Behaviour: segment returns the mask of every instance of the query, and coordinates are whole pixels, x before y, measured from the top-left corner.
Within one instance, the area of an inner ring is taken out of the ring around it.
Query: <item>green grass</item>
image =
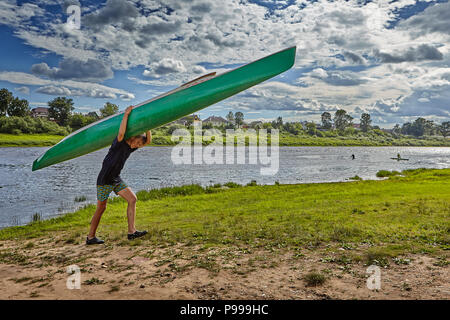
[[[400,175],[401,173],[397,171],[396,171],[381,170],[377,172],[376,176],[381,178],[382,177],[390,177]]]
[[[0,133],[0,147],[31,147],[50,146],[55,144],[60,141],[64,137],[60,135],[36,134],[23,134],[17,135]]]
[[[403,136],[395,137],[390,134],[386,133],[369,132],[365,133],[359,131],[352,135],[344,136],[338,135],[333,132],[329,132],[319,133],[325,136],[314,136],[303,134],[296,135],[281,131],[279,140],[280,146],[450,146],[450,140],[439,136],[426,136],[417,138],[409,136]]]
[[[398,138],[394,138],[390,135],[378,135],[371,133],[360,133],[349,136],[329,136],[320,137],[303,134],[296,135],[281,131],[279,141],[279,146],[450,146],[450,139],[446,139],[436,136],[415,138],[403,136]],[[35,146],[50,146],[56,144],[64,137],[59,135],[37,134],[22,134],[18,135],[1,133],[0,136],[0,147],[5,147],[20,146],[24,147]],[[151,131],[153,137],[151,146],[169,146],[177,144],[171,140],[171,136],[168,132],[166,127],[161,127]],[[225,135],[224,137],[224,143],[226,143]]]
[[[320,273],[316,272],[309,272],[311,273],[307,273],[304,277],[305,283],[306,281],[307,286],[319,286],[325,283],[326,279],[324,275]]]
[[[203,188],[197,185],[138,192],[137,228],[149,230],[149,235],[135,245],[142,246],[183,243],[188,245],[197,244],[210,246],[243,245],[253,247],[284,247],[302,245],[316,245],[332,243],[358,243],[393,245],[385,248],[383,252],[370,251],[367,261],[377,261],[381,264],[385,263],[385,258],[401,251],[412,251],[429,246],[449,247],[450,241],[450,169],[436,170],[419,169],[403,171],[401,176],[394,176],[382,181],[359,181],[343,183],[331,183],[288,185],[262,185]],[[62,232],[69,238],[77,239],[87,232],[95,206],[89,204],[76,212],[46,221],[37,221],[26,226],[12,227],[0,230],[0,240],[15,239],[29,239],[43,236],[49,237]],[[119,198],[110,201],[101,222],[98,233],[104,239],[120,245],[127,245],[132,243],[122,241],[126,233],[126,202]]]

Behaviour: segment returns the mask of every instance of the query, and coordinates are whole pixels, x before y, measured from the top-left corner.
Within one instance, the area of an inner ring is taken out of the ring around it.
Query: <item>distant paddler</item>
[[[397,160],[398,161],[403,160],[407,161],[410,159],[402,158],[400,154],[398,153],[396,158],[390,158],[393,160]]]

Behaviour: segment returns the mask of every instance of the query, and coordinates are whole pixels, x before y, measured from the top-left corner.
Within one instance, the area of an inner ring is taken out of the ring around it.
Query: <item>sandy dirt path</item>
[[[367,265],[361,262],[337,263],[331,258],[338,257],[341,251],[330,252],[327,248],[304,250],[299,254],[291,250],[269,251],[253,251],[240,248],[208,248],[177,246],[161,248],[149,248],[138,243],[134,246],[85,246],[81,241],[77,244],[56,244],[52,241],[37,239],[17,249],[16,242],[2,241],[0,247],[0,299],[450,299],[450,277],[448,263],[428,255],[420,254],[404,256],[398,264],[391,261],[388,266],[380,268],[381,290],[368,290],[366,283],[370,274],[366,272]],[[70,265],[77,265],[80,269],[80,289],[68,289],[66,283],[69,275],[65,269]],[[325,283],[312,286],[304,279],[311,271],[325,276]]]

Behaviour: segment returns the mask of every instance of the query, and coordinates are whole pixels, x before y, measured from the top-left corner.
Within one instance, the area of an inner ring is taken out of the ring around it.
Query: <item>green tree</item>
[[[7,112],[9,116],[13,116],[24,117],[30,114],[30,110],[28,101],[24,99],[20,99],[17,97],[11,101],[7,108]]]
[[[328,112],[323,112],[321,116],[322,128],[325,129],[331,129],[332,127],[332,117],[330,113]]]
[[[334,122],[336,129],[342,132],[343,131],[348,127],[352,125],[353,116],[352,118],[350,115],[348,115],[346,111],[342,109],[340,109],[336,111],[334,118]]]
[[[438,128],[434,123],[434,121],[430,120],[426,120],[425,124],[424,125],[424,135],[433,135],[437,133],[438,129]]]
[[[73,100],[65,97],[58,97],[47,103],[49,106],[49,117],[54,119],[58,124],[62,126],[66,126],[69,122],[71,115],[71,113],[74,109],[73,104]]]
[[[0,116],[6,116],[6,115],[8,108],[9,105],[14,98],[11,92],[5,88],[4,88],[0,90]]]
[[[316,128],[316,124],[313,122],[308,122],[306,125],[307,133],[310,135],[315,135],[317,129]]]
[[[278,129],[282,128],[283,126],[283,121],[281,116],[279,116],[276,120],[272,121],[272,127]]]
[[[443,122],[439,127],[439,131],[445,139],[448,136],[450,136],[450,121],[446,121],[448,122]]]
[[[409,122],[403,124],[401,129],[401,133],[407,135],[411,135],[411,130],[412,124]]]
[[[235,115],[235,122],[238,127],[239,127],[243,124],[244,120],[244,116],[242,112],[236,112]]]
[[[360,121],[360,127],[363,132],[366,132],[370,130],[372,121],[370,115],[371,114],[366,113],[362,113]]]
[[[226,118],[229,122],[233,124],[235,120],[233,112],[230,111],[227,115]]]
[[[108,102],[106,102],[103,108],[100,109],[101,116],[102,118],[110,116],[119,112],[119,107],[115,104]]]
[[[401,134],[401,129],[399,124],[397,124],[393,127],[392,132],[394,135],[398,135]]]
[[[411,134],[417,137],[419,136],[423,136],[425,133],[426,128],[427,124],[427,120],[425,118],[419,117],[412,123],[410,130],[410,134]]]
[[[86,116],[80,113],[76,113],[71,116],[69,124],[72,129],[77,130],[81,128],[87,124],[87,121]]]
[[[283,124],[283,130],[292,134],[297,135],[298,135],[299,131],[298,125],[297,127],[296,124],[291,122],[287,122]]]

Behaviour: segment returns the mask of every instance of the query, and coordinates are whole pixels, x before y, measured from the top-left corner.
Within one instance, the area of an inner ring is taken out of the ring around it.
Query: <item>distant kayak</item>
[[[409,161],[409,159],[403,158],[389,158],[391,159],[399,161],[402,160]]]

